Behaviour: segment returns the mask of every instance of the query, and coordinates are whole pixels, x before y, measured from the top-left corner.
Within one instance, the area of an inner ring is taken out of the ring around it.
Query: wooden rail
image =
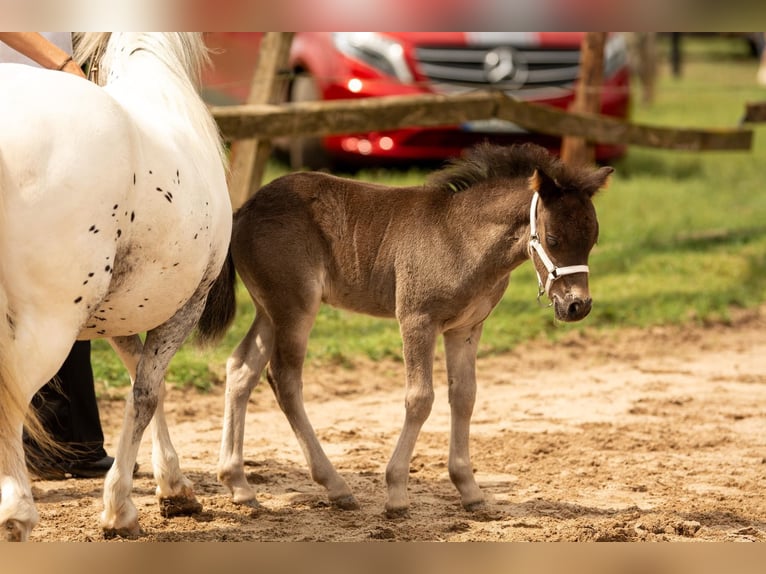
[[[451,126],[470,121],[495,118],[510,121],[528,130],[556,136],[577,136],[590,142],[631,145],[676,150],[701,151],[726,150],[751,150],[753,133],[751,129],[741,127],[710,129],[677,128],[635,124],[610,117],[594,114],[566,112],[555,107],[513,100],[502,93],[482,91],[453,96],[433,95],[396,96],[268,105],[214,106],[212,112],[224,136],[231,140],[246,138],[270,139],[281,136],[296,136],[359,133],[408,127]]]
[[[766,102],[751,102],[746,104],[745,114],[742,121],[744,123],[755,123],[766,122]]]
[[[593,145],[597,143],[641,146],[675,150],[703,151],[720,150],[748,150],[752,148],[753,131],[742,127],[727,129],[688,129],[635,124],[589,112],[598,109],[597,89],[601,82],[604,33],[588,33],[583,46],[583,73],[573,111],[568,112],[554,107],[513,100],[500,92],[476,92],[453,96],[425,95],[277,104],[285,93],[284,79],[278,74],[289,64],[289,51],[294,33],[272,31],[264,36],[247,104],[238,106],[213,107],[212,111],[224,136],[232,142],[232,167],[230,185],[233,206],[237,208],[259,188],[266,160],[271,150],[271,140],[279,136],[298,137],[370,132],[407,127],[453,126],[476,120],[499,119],[514,123],[530,131],[562,137],[562,157],[573,162],[588,162],[592,160]],[[743,122],[766,121],[766,103],[748,104]]]

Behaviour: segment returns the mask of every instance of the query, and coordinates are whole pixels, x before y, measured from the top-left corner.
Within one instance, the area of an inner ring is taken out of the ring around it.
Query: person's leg
[[[66,433],[61,435],[64,442],[74,452],[72,463],[95,461],[107,456],[103,445],[104,439],[95,391],[93,373],[90,360],[91,341],[77,341],[73,346],[68,357],[58,372],[59,381],[63,395],[68,399],[67,410],[68,419]]]
[[[40,452],[39,446],[25,439],[25,448],[29,469],[42,478],[53,479],[63,478],[68,473],[74,476],[94,477],[103,476],[108,470],[114,460],[106,454],[103,444],[104,438],[99,416],[90,357],[90,341],[77,341],[54,379],[43,386],[33,398],[32,405],[44,428],[55,442],[67,450],[59,455]]]

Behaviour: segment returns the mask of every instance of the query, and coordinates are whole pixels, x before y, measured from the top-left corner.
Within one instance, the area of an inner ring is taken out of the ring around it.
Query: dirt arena
[[[221,428],[223,389],[208,394],[170,389],[166,407],[174,443],[205,510],[195,517],[161,519],[155,499],[148,438],[141,448],[133,493],[147,541],[760,541],[766,539],[766,308],[737,316],[730,325],[618,331],[606,334],[569,334],[561,342],[528,344],[507,355],[480,359],[478,396],[472,427],[472,455],[477,479],[491,501],[486,512],[466,514],[447,475],[448,406],[443,361],[437,360],[435,406],[418,442],[410,474],[411,517],[391,520],[384,517],[384,469],[403,421],[403,367],[395,363],[363,364],[354,369],[306,367],[307,409],[329,456],[354,491],[363,509],[347,512],[331,509],[321,488],[312,482],[296,440],[265,383],[253,395],[249,410],[245,452],[248,474],[263,509],[255,511],[233,505],[215,475]],[[99,541],[102,480],[34,481],[41,520],[31,540]],[[123,400],[103,400],[102,413],[111,453],[122,416]]]

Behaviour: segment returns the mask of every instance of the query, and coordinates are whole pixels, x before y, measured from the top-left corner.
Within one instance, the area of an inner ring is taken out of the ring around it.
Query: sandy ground
[[[166,407],[172,435],[187,475],[194,483],[204,512],[192,517],[162,519],[155,500],[148,438],[142,445],[133,493],[147,541],[760,541],[766,538],[766,308],[737,317],[732,325],[619,331],[603,335],[572,333],[557,343],[538,342],[517,348],[512,354],[480,359],[478,396],[472,427],[472,454],[477,479],[491,501],[488,510],[477,514],[464,512],[446,471],[448,411],[443,363],[437,360],[435,407],[420,436],[410,472],[411,517],[389,520],[383,513],[385,490],[383,472],[403,421],[403,367],[395,363],[363,364],[354,369],[306,367],[307,410],[330,457],[351,486],[363,508],[357,511],[341,511],[328,506],[323,489],[312,482],[296,440],[265,383],[257,389],[250,401],[245,452],[248,475],[263,508],[256,511],[234,505],[214,475],[221,430],[223,396],[220,388],[208,394],[170,389]],[[101,508],[102,480],[34,481],[41,521],[31,540],[101,541],[97,518]],[[123,400],[103,400],[102,414],[111,452],[122,417]]]

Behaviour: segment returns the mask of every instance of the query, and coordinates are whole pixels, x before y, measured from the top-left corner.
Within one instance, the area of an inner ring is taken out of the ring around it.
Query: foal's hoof
[[[488,506],[484,500],[480,500],[473,502],[463,504],[463,508],[467,511],[473,513],[479,513],[488,511]]]
[[[401,508],[386,508],[385,515],[387,519],[399,519],[410,518],[410,513],[409,508],[405,507]]]
[[[347,495],[334,499],[330,500],[332,506],[338,509],[346,511],[353,510],[359,510],[360,506],[359,504],[353,495]]]
[[[241,508],[249,510],[249,516],[254,518],[261,514],[261,513],[266,512],[266,508],[258,502],[254,496],[253,497],[243,498],[242,499],[232,498],[231,501],[232,503]]]
[[[137,521],[136,523],[125,527],[117,528],[104,528],[103,533],[104,539],[108,540],[116,538],[133,539],[137,539],[144,535],[144,533]]]
[[[256,499],[255,492],[248,486],[244,487],[234,487],[230,490],[232,491],[231,500],[233,504],[255,508],[260,508],[261,506]]]
[[[259,511],[264,509],[263,505],[262,505],[254,498],[250,498],[246,499],[238,500],[233,498],[232,501],[236,505],[248,508],[254,511]]]
[[[202,511],[202,505],[193,497],[178,496],[174,497],[159,498],[160,513],[163,518],[168,518],[176,516],[185,516],[197,514]]]

